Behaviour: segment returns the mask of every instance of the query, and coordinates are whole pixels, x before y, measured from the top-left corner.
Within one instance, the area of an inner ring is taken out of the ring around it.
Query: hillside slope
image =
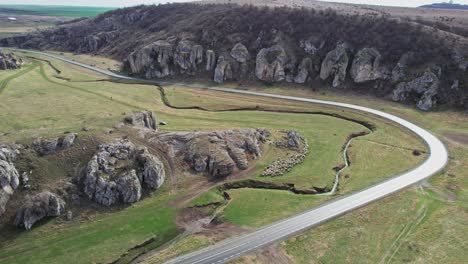
[[[467,47],[463,38],[452,33],[429,30],[426,26],[385,15],[336,12],[330,9],[322,10],[280,7],[274,8],[220,4],[170,4],[155,6],[140,6],[112,11],[99,16],[26,35],[0,39],[0,46],[16,46],[24,48],[48,49],[105,55],[124,61],[124,70],[130,74],[152,79],[188,76],[212,80],[219,83],[232,81],[241,82],[260,80],[267,83],[290,82],[316,87],[329,86],[339,89],[357,89],[368,93],[387,97],[395,101],[414,103],[422,110],[428,110],[440,105],[461,108],[468,107]]]

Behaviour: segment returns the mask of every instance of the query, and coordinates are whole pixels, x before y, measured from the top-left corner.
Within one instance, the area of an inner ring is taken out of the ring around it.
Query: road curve
[[[443,143],[436,137],[424,129],[410,122],[398,117],[375,109],[351,104],[289,96],[271,94],[215,87],[158,81],[150,81],[151,83],[163,85],[171,84],[225,92],[275,98],[319,104],[351,109],[373,114],[392,121],[416,133],[427,145],[429,149],[429,156],[421,165],[409,171],[366,189],[329,202],[323,205],[259,229],[251,233],[222,241],[214,245],[168,261],[167,264],[194,264],[223,263],[278,240],[283,239],[343,214],[389,195],[421,181],[435,174],[444,168],[448,160],[448,153]],[[142,80],[135,78],[120,75],[55,55],[37,51],[13,49],[14,50],[28,52],[50,57],[76,65],[116,78],[131,80]]]

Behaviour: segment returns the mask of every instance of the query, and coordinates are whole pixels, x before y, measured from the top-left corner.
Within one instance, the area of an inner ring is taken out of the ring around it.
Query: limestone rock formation
[[[182,72],[185,72],[189,74],[194,74],[197,69],[197,65],[202,63],[203,59],[203,46],[195,44],[191,41],[187,40],[183,40],[178,43],[174,55],[174,65],[179,66]]]
[[[127,59],[132,73],[140,74],[144,73],[146,78],[150,79],[153,78],[160,78],[165,77],[170,75],[170,70],[169,66],[174,56],[173,48],[172,44],[166,41],[162,40],[158,40],[130,54]]]
[[[18,69],[19,68],[22,66],[23,62],[21,58],[17,58],[11,54],[4,53],[1,49],[0,51],[0,70],[14,69]]]
[[[210,71],[214,69],[216,65],[216,55],[214,51],[212,50],[207,50],[206,53],[206,65],[205,69],[208,71]]]
[[[241,43],[237,43],[232,49],[230,54],[232,58],[234,58],[237,62],[242,63],[246,63],[250,58],[250,54],[247,48]]]
[[[428,69],[419,77],[411,81],[398,84],[392,95],[392,99],[395,101],[406,101],[414,95],[419,96],[417,104],[418,108],[425,111],[429,110],[435,106],[437,102],[437,98],[436,97],[438,93],[440,84],[440,67],[436,67],[435,69]]]
[[[261,155],[261,144],[266,142],[267,137],[270,135],[268,131],[260,129],[240,129],[236,130],[231,130],[211,132],[193,132],[189,133],[175,132],[167,132],[154,139],[167,145],[170,150],[169,152],[175,158],[182,156],[192,169],[197,172],[206,172],[216,178],[221,178],[231,175],[236,168],[243,170],[247,168],[249,164],[249,159],[255,159]]]
[[[265,48],[261,49],[257,55],[256,60],[256,67],[255,74],[258,79],[268,82],[279,82],[285,80],[285,66],[288,61],[288,57],[286,52],[282,46],[277,44],[269,48]]]
[[[122,139],[116,139],[112,143],[99,146],[99,150],[88,163],[83,179],[83,192],[90,198],[98,203],[106,206],[110,206],[120,201],[127,203],[133,203],[139,201],[141,198],[143,187],[153,191],[158,188],[163,184],[165,177],[164,167],[161,161],[156,157],[152,155],[145,149],[139,149],[133,143],[128,140]]]
[[[304,49],[305,52],[311,55],[316,55],[322,50],[325,45],[325,41],[324,41],[319,38],[315,36],[312,36],[308,38],[300,41],[300,47]]]
[[[56,195],[50,192],[41,192],[31,197],[27,197],[26,200],[17,212],[14,221],[14,225],[19,227],[23,227],[28,230],[38,221],[46,217],[55,217],[61,215],[65,210],[65,202],[60,198]]]
[[[392,82],[396,83],[403,80],[407,75],[407,71],[410,64],[411,64],[415,57],[415,53],[413,52],[408,52],[404,54],[403,54],[399,60],[397,64],[393,69],[391,74],[391,78]]]
[[[222,83],[227,80],[229,80],[233,78],[233,74],[231,65],[229,61],[224,58],[224,56],[219,56],[217,64],[215,70],[214,77],[214,81],[218,83]]]
[[[142,111],[126,117],[124,121],[129,124],[136,127],[142,128],[146,128],[156,130],[158,129],[158,125],[157,120],[155,114],[151,111]]]
[[[377,79],[384,78],[381,67],[381,56],[379,52],[374,48],[364,48],[359,51],[354,58],[351,68],[350,73],[355,83],[360,83],[377,80]]]
[[[74,143],[77,137],[77,134],[73,133],[68,133],[63,136],[54,138],[45,139],[41,137],[35,139],[33,142],[32,146],[35,151],[39,154],[44,156],[53,154],[60,150],[62,150],[70,148]]]
[[[15,189],[17,189],[19,185],[19,174],[14,164],[14,160],[15,161],[19,152],[19,151],[9,148],[5,146],[0,146],[0,217],[5,211],[5,209],[10,197],[13,193]]]
[[[311,59],[309,58],[304,58],[298,67],[298,72],[294,80],[295,83],[299,83],[301,84],[306,82],[308,77],[313,71],[313,63]]]
[[[320,77],[323,81],[329,78],[329,77],[333,78],[332,86],[335,88],[340,86],[345,80],[350,59],[348,53],[348,47],[346,43],[339,43],[336,48],[328,53],[322,63],[321,68]]]

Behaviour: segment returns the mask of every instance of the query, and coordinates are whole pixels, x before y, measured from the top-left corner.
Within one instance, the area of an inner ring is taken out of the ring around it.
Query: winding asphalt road
[[[163,85],[177,85],[195,88],[207,89],[224,92],[266,97],[313,103],[351,109],[373,114],[392,121],[416,133],[427,145],[429,149],[429,155],[423,164],[409,171],[361,191],[329,202],[321,206],[267,226],[245,235],[224,240],[214,245],[168,261],[167,264],[196,264],[223,263],[275,241],[281,240],[343,214],[394,193],[414,184],[418,183],[435,174],[444,168],[448,160],[448,153],[443,143],[436,137],[424,129],[410,122],[396,116],[377,110],[361,106],[344,103],[264,93],[206,86],[158,81],[151,81],[151,83]],[[68,59],[55,55],[42,52],[16,49],[16,50],[33,53],[53,58],[86,68],[115,78],[130,80],[143,80],[120,75]]]

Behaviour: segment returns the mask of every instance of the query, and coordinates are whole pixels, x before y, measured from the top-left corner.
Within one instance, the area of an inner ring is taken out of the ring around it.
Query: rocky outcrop
[[[222,83],[233,78],[233,73],[231,65],[229,61],[224,58],[224,56],[219,56],[217,64],[215,70],[214,77],[214,81],[218,83]]]
[[[407,74],[408,68],[415,58],[415,56],[416,56],[414,52],[407,52],[400,58],[396,65],[393,69],[391,75],[391,79],[393,83],[396,83],[403,80],[407,77]]]
[[[180,132],[174,133],[165,133],[158,136],[155,140],[168,146],[169,152],[175,158],[184,156],[183,160],[196,172],[206,172],[216,178],[222,178],[231,175],[236,168],[242,170],[247,168],[249,164],[249,160],[258,158],[261,154],[261,144],[265,143],[270,132],[260,129],[239,129],[237,130],[231,130],[211,132],[198,132],[184,133]]]
[[[295,83],[303,84],[304,83],[308,80],[307,79],[314,69],[313,68],[312,60],[309,58],[304,58],[298,67],[298,72],[294,80]]]
[[[411,81],[398,84],[392,95],[392,99],[395,101],[406,101],[412,99],[417,99],[417,107],[422,110],[428,111],[435,106],[437,102],[437,95],[439,90],[440,82],[440,67],[435,67],[437,68],[428,69],[419,77]]]
[[[55,217],[61,215],[65,210],[65,202],[60,198],[56,195],[50,192],[42,192],[31,197],[27,197],[24,203],[19,209],[16,214],[14,221],[14,225],[19,227],[23,227],[28,230],[38,221],[44,218],[49,217]]]
[[[0,51],[0,70],[14,69],[18,69],[19,68],[22,66],[23,62],[21,58],[17,58],[11,54],[4,53],[1,49]]]
[[[339,43],[336,48],[328,53],[325,58],[322,62],[320,76],[321,80],[326,80],[329,78],[333,78],[332,85],[335,88],[341,86],[345,80],[350,59],[348,54],[349,46],[345,43]]]
[[[158,129],[158,125],[157,120],[155,114],[151,111],[142,111],[126,117],[124,121],[128,124],[140,128],[146,128],[156,130]]]
[[[112,143],[99,146],[99,150],[92,158],[87,165],[82,182],[84,193],[91,199],[102,205],[110,206],[120,201],[124,203],[135,203],[141,199],[143,187],[149,190],[154,190],[158,188],[163,184],[165,177],[164,167],[162,162],[156,157],[152,155],[145,149],[139,149],[133,143],[128,140],[122,139],[116,139]]]
[[[279,82],[285,80],[285,66],[288,61],[288,57],[286,52],[282,46],[277,44],[269,48],[265,48],[261,49],[257,55],[256,60],[256,67],[255,74],[257,78],[263,81],[270,82]]]
[[[5,212],[6,206],[8,202],[11,195],[13,194],[14,190],[18,188],[19,184],[19,174],[14,164],[14,162],[17,158],[19,151],[14,149],[9,148],[5,146],[0,146],[0,216]]]
[[[210,71],[214,69],[216,65],[216,55],[214,51],[212,50],[207,50],[206,53],[206,65],[205,69],[208,71]]]
[[[382,58],[379,52],[374,48],[364,48],[359,51],[354,58],[353,62],[351,67],[350,74],[353,79],[355,83],[362,83],[379,79],[385,78],[381,64],[381,60]]]
[[[250,58],[250,54],[247,48],[241,43],[237,43],[232,49],[230,54],[232,58],[234,58],[237,62],[242,63],[246,63]]]
[[[187,40],[183,40],[178,43],[174,55],[174,65],[180,67],[182,73],[187,73],[193,75],[197,69],[197,65],[202,63],[203,59],[203,46],[195,44],[191,41]]]
[[[45,139],[40,137],[35,139],[33,142],[32,146],[35,151],[39,154],[44,156],[47,155],[51,155],[55,153],[60,150],[64,150],[69,148],[72,147],[77,137],[77,134],[73,133],[68,133],[63,136],[55,138],[53,138]]]
[[[146,46],[132,53],[128,56],[127,61],[130,67],[130,72],[138,74],[145,74],[145,77],[149,79],[154,78],[160,78],[168,76],[171,74],[169,66],[174,56],[173,49],[173,44],[163,40],[159,40]]]
[[[308,38],[300,41],[300,47],[308,54],[312,55],[316,55],[322,50],[325,45],[325,41],[321,40],[320,38],[315,36],[312,36]]]

